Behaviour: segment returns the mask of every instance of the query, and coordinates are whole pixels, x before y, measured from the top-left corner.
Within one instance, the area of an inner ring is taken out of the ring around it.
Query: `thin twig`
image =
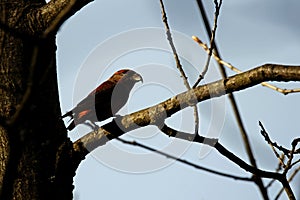
[[[295,151],[297,145],[300,141],[300,138],[297,138],[293,140],[291,144],[292,148],[290,152],[291,152],[289,155],[286,167],[284,171],[284,173],[287,173],[289,169],[293,166],[292,163],[294,157]]]
[[[209,66],[210,62],[214,47],[215,42],[215,38],[217,27],[218,18],[219,16],[222,3],[222,0],[218,3],[218,1],[216,0],[214,1],[215,5],[215,9],[214,22],[213,28],[211,32],[210,43],[210,47],[208,49],[208,57],[205,64],[202,72],[200,73],[198,78],[193,86],[194,89],[202,80],[203,80],[205,76],[208,71]]]
[[[247,171],[255,175],[256,175],[267,178],[275,179],[279,181],[282,181],[282,175],[278,173],[274,172],[270,172],[261,170],[248,164],[231,152],[227,149],[220,143],[219,144],[218,139],[212,138],[208,138],[203,136],[199,136],[195,138],[191,137],[192,134],[180,131],[178,131],[170,127],[166,126],[165,126],[160,130],[163,132],[167,135],[171,137],[176,137],[177,139],[181,139],[210,146],[211,147],[217,150],[220,154],[246,171]],[[253,178],[252,181],[256,181]]]
[[[292,93],[296,93],[300,92],[300,88],[288,89],[283,89],[271,84],[266,82],[262,82],[261,85],[268,88],[283,94],[286,95]],[[213,58],[220,64],[227,67],[233,71],[237,73],[241,73],[243,72],[239,69],[235,67],[231,64],[223,60],[217,56],[215,52],[213,52],[212,55]],[[192,39],[196,42],[208,53],[209,53],[209,49],[207,45],[200,40],[197,36],[192,36]]]
[[[273,184],[273,182],[274,184],[276,180],[274,179],[272,179],[265,187],[266,189],[270,188]]]
[[[300,163],[300,159],[298,159],[298,160],[292,163],[291,166],[292,167],[299,163]]]
[[[290,183],[292,181],[294,177],[295,177],[300,170],[300,166],[293,171],[295,172],[293,172],[288,180]]]
[[[284,174],[281,174],[277,172],[268,172],[264,171],[264,172],[258,168],[247,164],[242,160],[229,151],[223,146],[219,143],[217,139],[209,138],[197,135],[197,137],[196,138],[192,138],[188,135],[192,135],[191,134],[179,131],[177,131],[174,129],[167,126],[166,126],[161,129],[161,131],[162,131],[167,135],[171,137],[175,137],[177,138],[195,142],[207,145],[216,149],[220,154],[224,156],[229,160],[241,167],[243,169],[247,171],[249,171],[253,174],[252,181],[257,182],[257,177],[263,177],[272,179],[272,181],[276,180],[281,182],[283,187],[286,191],[290,198],[291,199],[295,199],[292,191],[290,187],[289,183],[286,179]],[[270,175],[266,176],[266,173]],[[266,186],[265,191],[267,188]]]
[[[189,90],[191,89],[191,87],[188,81],[188,79],[184,71],[182,66],[173,41],[172,35],[168,22],[167,16],[164,5],[163,0],[160,0],[161,11],[162,15],[162,20],[165,26],[166,33],[167,37],[167,39],[169,42],[169,44],[173,52],[174,57],[177,68],[179,71],[184,82],[185,87]],[[197,105],[195,106],[193,106],[194,114],[194,120],[195,128],[194,126],[195,133],[197,133],[198,135],[200,119],[199,118],[199,113]]]
[[[280,161],[279,160],[278,165],[276,169],[276,170],[278,173],[281,169],[282,170],[283,167]],[[282,161],[283,163],[285,159],[285,154],[283,153],[281,153],[280,158]]]
[[[252,165],[257,168],[256,160],[255,160],[254,156],[246,130],[243,123],[237,104],[234,96],[232,93],[228,93],[228,97],[232,106],[233,112],[237,122],[237,124],[240,130],[241,135],[243,139],[246,151]],[[201,14],[205,26],[206,32],[211,39],[210,30],[211,30],[205,10],[201,0],[197,0],[197,1]],[[262,195],[265,200],[269,199],[267,191],[265,188],[261,178],[259,177],[255,177],[256,179],[256,183],[259,188]],[[227,74],[223,65],[219,63],[219,69],[223,79],[227,79]],[[214,42],[213,45],[215,50],[215,54],[220,58],[219,54],[220,55],[216,44]]]
[[[279,160],[284,168],[284,170],[282,174],[286,177],[287,172],[292,168],[294,163],[292,163],[292,162],[294,155],[295,150],[298,143],[300,141],[299,138],[293,140],[292,145],[292,149],[290,150],[288,150],[280,146],[280,149],[284,149],[285,152],[284,153],[288,158],[288,160],[286,164],[284,164],[283,160],[278,154],[275,148],[279,149],[279,147],[276,142],[272,142],[269,136],[261,122],[259,122],[259,124],[261,128],[261,133],[265,139],[271,147],[276,156]],[[278,199],[284,190],[286,190],[287,194],[290,198],[291,199],[293,199],[294,195],[293,195],[289,185],[289,183],[293,178],[294,177],[290,178],[284,182],[283,180],[282,183],[283,186],[275,198],[276,199]],[[268,185],[268,186],[272,184],[271,181]]]
[[[184,83],[186,87],[186,88],[191,89],[187,80],[188,79],[184,71],[178,56],[173,40],[170,28],[168,24],[167,16],[166,13],[164,5],[163,0],[160,0],[161,10],[162,16],[162,20],[165,26],[166,34],[167,35],[167,39],[171,48],[175,59],[176,65],[183,79]]]
[[[283,160],[279,154],[276,150],[275,147],[277,148],[278,145],[276,143],[272,142],[269,136],[262,123],[260,122],[262,121],[259,121],[259,125],[261,128],[261,134],[264,138],[266,141],[270,146],[275,155],[283,167],[286,168],[286,166]],[[287,155],[286,152],[287,151],[283,152],[286,156]]]
[[[125,144],[127,144],[140,147],[147,150],[151,151],[164,156],[167,158],[169,158],[177,161],[178,162],[191,166],[197,169],[201,170],[217,175],[236,180],[245,181],[249,182],[250,181],[254,181],[250,178],[246,177],[242,177],[221,172],[214,170],[198,165],[191,162],[177,157],[167,153],[161,151],[156,149],[142,144],[135,141],[129,141],[119,138],[115,138]]]
[[[272,146],[283,152],[286,156],[289,156],[292,152],[293,154],[297,154],[299,153],[297,150],[296,151],[294,146],[294,150],[290,150],[284,147],[279,145],[275,142],[271,141],[270,136],[269,138],[268,134],[264,128],[261,122],[260,123],[259,125],[262,127],[262,133],[263,131],[262,135],[266,138],[265,139],[268,143],[270,142]]]
[[[279,160],[278,164],[278,165],[275,171],[278,172],[282,170],[282,164]],[[272,186],[275,181],[275,179],[271,180],[266,186],[266,190],[267,189]],[[282,160],[284,163],[285,155],[282,153],[280,156],[281,159],[280,160]]]

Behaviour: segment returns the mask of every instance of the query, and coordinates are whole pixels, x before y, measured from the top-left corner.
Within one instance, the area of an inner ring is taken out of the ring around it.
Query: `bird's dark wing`
[[[110,103],[106,101],[110,101],[112,90],[114,89],[115,83],[109,80],[104,82],[96,88],[96,89],[89,93],[89,95],[77,104],[77,106],[72,110],[76,117],[83,117],[82,113],[89,110],[90,111],[94,110],[96,104],[105,104]]]
[[[90,97],[90,95],[94,96],[98,96],[101,95],[102,97],[102,94],[111,93],[114,88],[116,84],[116,83],[110,80],[108,80],[104,82],[89,94]]]
[[[117,112],[125,105],[128,99],[130,93],[135,83],[142,80],[141,76],[135,72],[130,70],[120,70],[114,74],[106,81],[101,84],[81,101],[70,111],[61,117],[69,116],[73,119],[68,127],[69,130],[71,130],[78,124],[83,123],[88,120],[91,122],[101,121],[113,116]]]

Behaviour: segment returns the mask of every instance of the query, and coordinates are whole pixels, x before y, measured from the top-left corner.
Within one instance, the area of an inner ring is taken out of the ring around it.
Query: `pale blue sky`
[[[172,56],[163,48],[169,48],[163,38],[157,39],[162,30],[157,28],[164,28],[161,18],[159,0],[137,0],[117,1],[97,0],[83,9],[65,23],[59,32],[57,39],[59,83],[62,112],[69,110],[98,84],[107,78],[117,69],[131,67],[140,72],[145,78],[145,83],[137,85],[127,108],[122,110],[123,114],[155,104],[184,90],[180,78],[177,73]],[[74,200],[117,199],[140,199],[151,200],[156,199],[188,200],[210,199],[262,199],[254,184],[236,181],[214,175],[186,166],[145,150],[121,144],[117,141],[112,141],[107,145],[96,150],[83,161],[78,170],[75,179]],[[264,63],[299,64],[300,41],[299,10],[300,2],[296,0],[282,1],[278,0],[252,1],[227,0],[223,3],[216,40],[224,59],[242,70],[247,70]],[[292,139],[299,136],[299,117],[300,109],[298,105],[300,98],[299,94],[284,96],[259,85],[250,89],[236,93],[239,107],[259,165],[262,169],[272,170],[277,167],[277,161],[259,133],[258,119],[262,121],[273,139],[282,145],[289,146]],[[184,67],[193,80],[196,71],[201,69],[205,55],[197,45],[189,37],[196,35],[203,40],[207,40],[196,2],[192,0],[166,0],[165,5],[171,29],[175,31],[176,43],[183,60]],[[138,141],[144,144],[161,149],[203,166],[234,174],[247,175],[243,171],[213,151],[209,151],[198,144],[192,144],[171,139],[159,133],[156,128],[152,127],[126,134],[124,138]],[[220,137],[220,142],[247,162],[247,157],[243,149],[242,142],[227,100],[219,98],[210,102],[201,103],[201,131],[206,134]],[[192,112],[188,109],[168,122],[174,126],[180,127],[187,131],[192,131]],[[81,125],[68,135],[74,140],[90,130]],[[206,83],[219,77],[212,64]],[[210,21],[214,17],[212,0],[204,3],[209,13]],[[269,191],[271,199],[279,188],[278,184]],[[287,84],[278,84],[284,87],[292,87]],[[287,199],[284,194],[281,199]]]

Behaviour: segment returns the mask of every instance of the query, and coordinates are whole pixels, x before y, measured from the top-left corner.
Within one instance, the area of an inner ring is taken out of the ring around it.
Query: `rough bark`
[[[55,39],[55,32],[59,26],[71,13],[62,13],[66,16],[56,18],[70,1],[53,1],[47,5],[40,0],[28,1],[17,0],[12,2],[0,1],[0,120],[0,199],[12,199],[24,200],[33,199],[72,199],[73,181],[76,168],[82,158],[74,159],[72,148],[62,121],[59,120],[60,112],[58,93],[55,54],[56,50]],[[49,29],[55,23],[54,29]],[[74,160],[79,160],[75,164]],[[57,22],[53,23],[57,18]],[[45,34],[46,29],[48,34]]]

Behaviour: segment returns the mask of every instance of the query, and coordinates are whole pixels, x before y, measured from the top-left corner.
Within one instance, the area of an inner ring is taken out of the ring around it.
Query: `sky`
[[[57,53],[58,77],[62,112],[64,113],[72,108],[94,88],[109,77],[118,69],[131,68],[142,74],[145,83],[136,85],[126,106],[120,110],[120,114],[127,114],[156,104],[185,90],[164,34],[164,26],[162,22],[159,1],[149,0],[137,0],[117,1],[98,0],[91,3],[65,22],[57,35]],[[258,189],[254,184],[229,179],[198,170],[144,149],[123,144],[118,141],[111,141],[91,152],[78,168],[74,181],[74,200],[119,199],[171,199],[175,200],[184,199],[194,200],[217,199],[261,199]],[[222,5],[216,37],[216,41],[223,59],[242,70],[248,70],[265,63],[275,63],[296,65],[300,63],[299,54],[300,50],[299,1],[295,0],[283,1],[277,0],[251,1],[225,0]],[[274,170],[277,166],[277,161],[270,148],[260,135],[259,120],[263,123],[273,140],[288,148],[293,138],[299,137],[299,94],[283,95],[261,86],[256,86],[249,89],[234,93],[259,166],[266,170]],[[195,81],[206,60],[206,53],[190,38],[194,34],[204,41],[208,41],[197,5],[195,0],[164,1],[169,23],[181,61],[191,83]],[[228,173],[244,176],[249,175],[211,149],[199,144],[194,144],[165,136],[155,127],[146,127],[125,134],[122,138],[130,141],[134,140],[202,166]],[[245,160],[248,161],[239,132],[234,119],[228,99],[223,97],[200,103],[200,133],[206,136],[219,138],[220,143]],[[193,132],[193,113],[191,109],[185,109],[166,121],[172,127],[189,132]],[[221,79],[216,65],[213,60],[203,83]],[[74,141],[90,131],[88,127],[81,125],[69,133],[69,137]],[[214,6],[212,1],[203,1],[211,23],[213,19]],[[300,87],[298,83],[273,83],[284,88]],[[275,184],[269,191],[272,200],[279,190],[279,184]],[[300,192],[295,185],[300,183],[296,181],[292,185],[299,198]],[[280,199],[287,199],[284,193]],[[228,74],[233,75],[231,71],[227,70]]]

